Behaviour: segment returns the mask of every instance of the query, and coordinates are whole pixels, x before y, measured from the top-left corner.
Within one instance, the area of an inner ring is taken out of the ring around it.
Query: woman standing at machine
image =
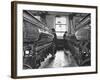
[[[54,37],[53,36],[53,41],[52,54],[52,58],[54,58],[57,50],[57,37],[56,32],[54,28],[51,29],[51,30]]]

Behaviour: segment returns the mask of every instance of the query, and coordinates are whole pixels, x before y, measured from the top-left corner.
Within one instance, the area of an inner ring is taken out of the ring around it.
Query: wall
[[[15,79],[11,79],[10,76],[11,60],[11,13],[10,8],[11,10],[10,6],[11,8],[11,0],[0,0],[0,80],[13,80]],[[99,70],[99,73],[97,74],[80,75],[68,76],[52,77],[36,78],[32,79],[34,78],[26,79],[27,80],[100,80],[100,69]],[[88,5],[98,5],[99,7],[99,11],[100,9],[100,0],[32,0],[30,1],[44,2],[59,3],[69,4],[73,4]],[[100,48],[100,37],[98,37],[98,45]],[[97,62],[100,63],[100,58],[100,54],[98,54],[99,60],[97,60],[99,61]],[[100,22],[100,15],[97,17],[99,18],[99,22]],[[100,64],[97,66],[100,68]],[[99,27],[98,28],[99,31],[100,29],[100,27]],[[97,13],[100,14],[100,11]],[[100,34],[100,32],[97,33]],[[99,25],[97,25],[100,26],[100,23]],[[24,80],[23,78],[22,80]]]
[[[46,18],[46,20],[48,27],[53,28],[54,28],[55,24],[55,16],[53,15],[47,15]]]

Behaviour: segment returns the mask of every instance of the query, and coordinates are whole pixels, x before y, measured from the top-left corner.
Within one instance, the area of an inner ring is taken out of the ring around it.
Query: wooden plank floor
[[[73,67],[78,66],[75,61],[73,57],[69,51],[67,56],[65,53],[64,55],[64,51],[57,51],[57,52],[54,59],[51,58],[51,55],[50,55],[46,58],[44,62],[42,62],[40,67],[38,68],[53,68],[66,67]]]

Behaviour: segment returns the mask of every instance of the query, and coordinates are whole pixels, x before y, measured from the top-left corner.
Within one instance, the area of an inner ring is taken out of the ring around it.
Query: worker
[[[64,49],[68,50],[68,32],[66,30],[63,36],[63,39],[64,51],[66,50]]]
[[[51,31],[54,37],[53,38],[52,51],[52,58],[55,58],[55,56],[57,49],[57,37],[56,32],[54,28],[52,28]]]

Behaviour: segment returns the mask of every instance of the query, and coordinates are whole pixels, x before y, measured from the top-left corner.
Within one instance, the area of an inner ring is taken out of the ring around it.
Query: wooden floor
[[[78,66],[75,61],[73,57],[70,52],[67,51],[68,55],[65,54],[64,51],[57,51],[57,52],[54,59],[50,57],[52,56],[50,55],[46,58],[44,62],[42,62],[40,67],[38,68],[52,68],[65,67],[73,67]]]

